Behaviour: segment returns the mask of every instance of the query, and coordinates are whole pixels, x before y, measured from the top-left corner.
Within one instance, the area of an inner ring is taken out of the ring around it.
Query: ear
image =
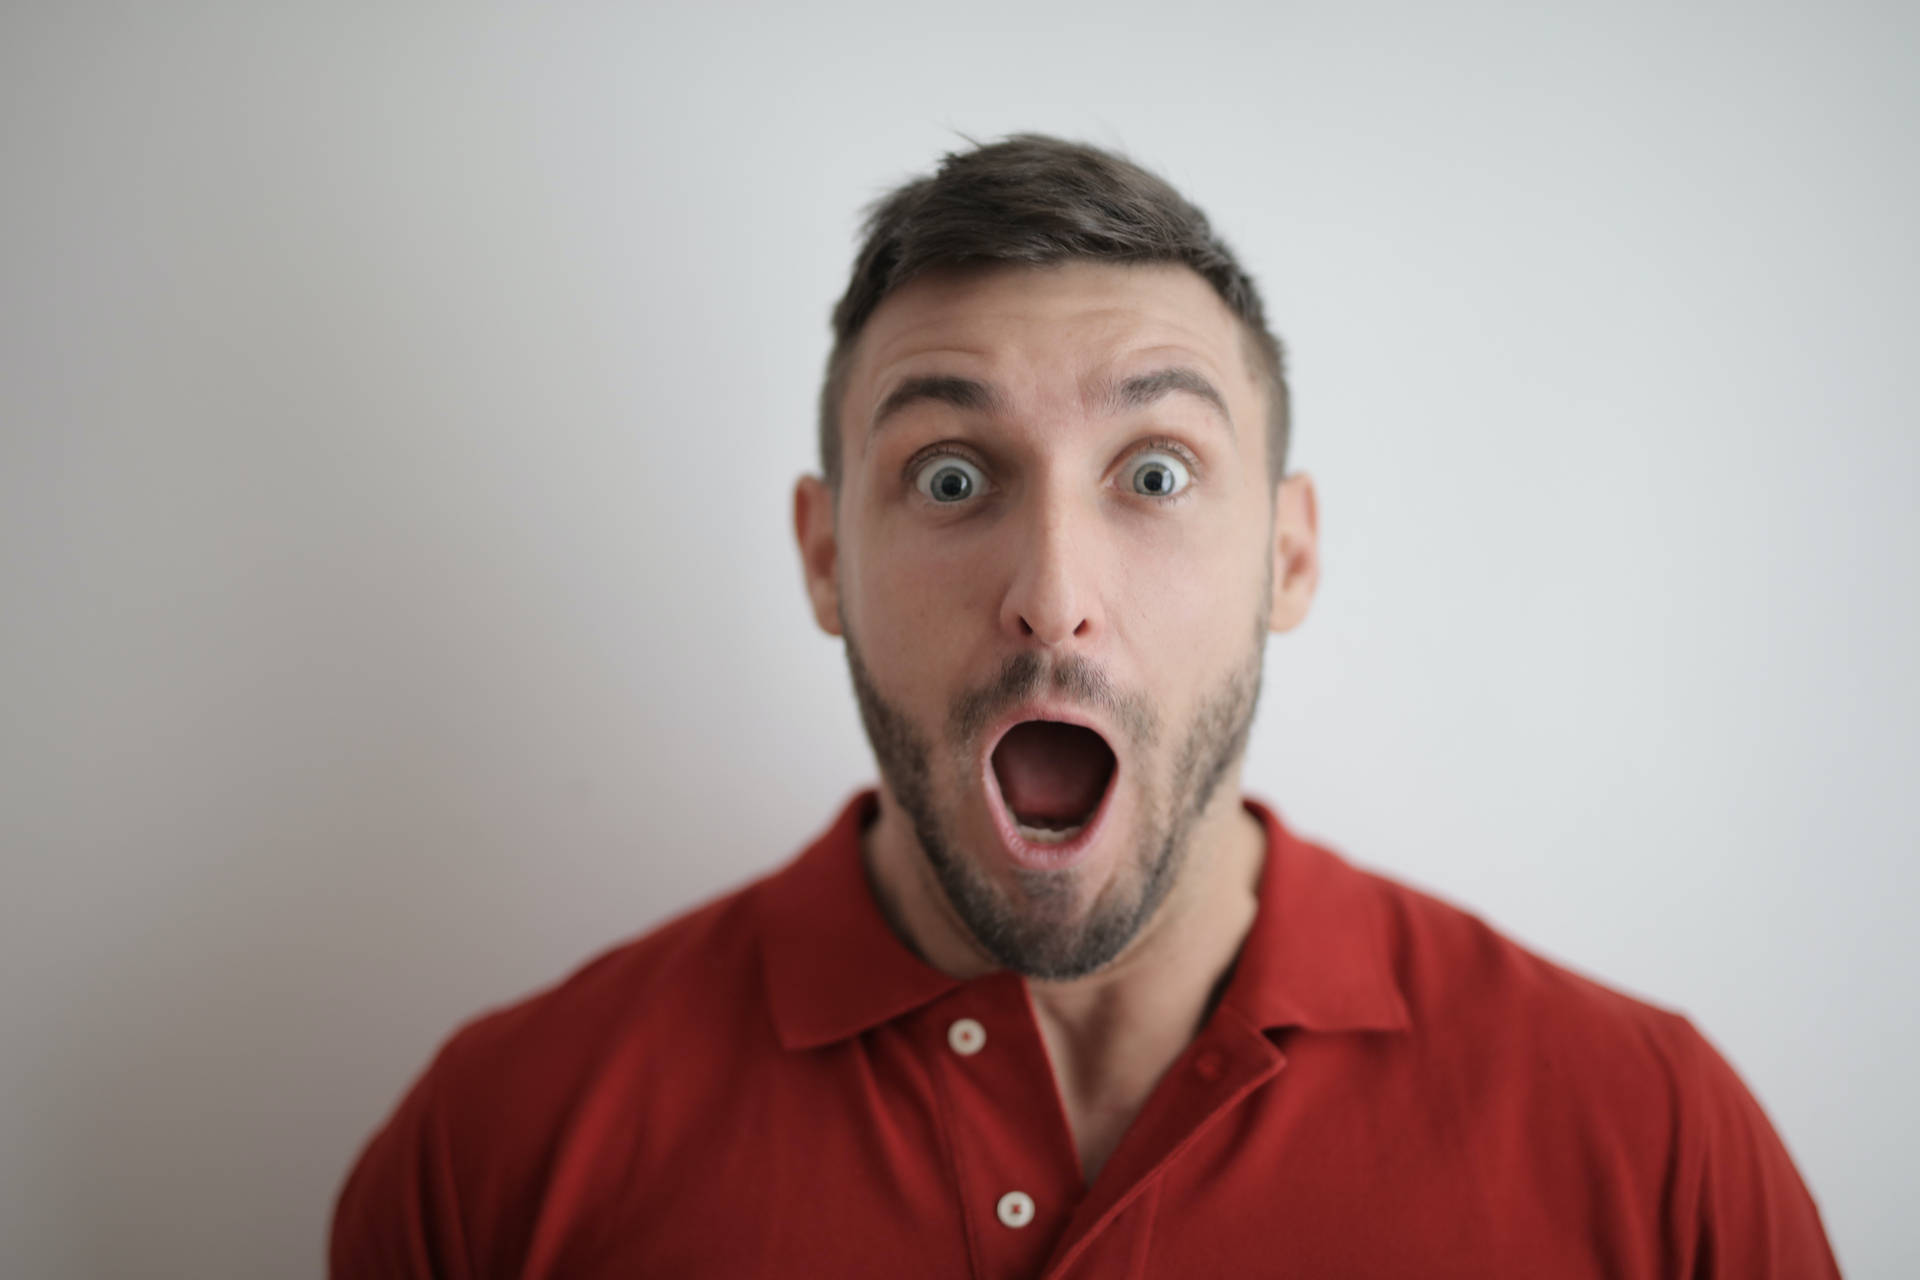
[[[1311,476],[1304,472],[1294,472],[1280,481],[1275,490],[1273,533],[1273,595],[1269,626],[1272,632],[1288,632],[1304,620],[1315,593],[1319,575],[1317,500]]]
[[[797,482],[794,493],[794,527],[808,595],[817,625],[829,635],[841,636],[840,613],[839,564],[834,495],[821,478],[814,475],[804,475]]]

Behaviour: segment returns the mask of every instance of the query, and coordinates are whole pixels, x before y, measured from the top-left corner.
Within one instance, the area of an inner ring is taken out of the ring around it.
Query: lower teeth
[[[1065,842],[1073,837],[1083,829],[1084,824],[1062,829],[1056,829],[1030,826],[1020,822],[1016,827],[1023,838],[1032,843],[1039,844],[1057,844]]]

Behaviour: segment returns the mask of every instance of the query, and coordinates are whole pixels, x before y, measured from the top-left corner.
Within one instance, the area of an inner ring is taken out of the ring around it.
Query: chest
[[[1128,1118],[1109,1113],[1081,1131],[1055,1084],[1041,1034],[1025,1009],[980,1000],[976,991],[849,1042],[792,1059],[686,1074],[621,1133],[577,1133],[556,1155],[521,1276],[1139,1277],[1229,1273],[1313,1276],[1654,1276],[1640,1257],[1596,1252],[1602,1207],[1542,1183],[1513,1155],[1512,1138],[1484,1134],[1421,1107],[1414,1093],[1369,1075],[1379,1064],[1283,1050],[1243,1027],[1212,1025],[1171,1065]],[[1081,1176],[1082,1145],[1093,1133],[1112,1146],[1090,1184]]]

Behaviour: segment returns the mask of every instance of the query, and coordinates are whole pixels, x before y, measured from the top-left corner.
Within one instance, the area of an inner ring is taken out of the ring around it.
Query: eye
[[[1132,490],[1142,495],[1159,498],[1170,497],[1184,490],[1191,481],[1191,475],[1184,461],[1172,453],[1156,450],[1141,455],[1130,466],[1130,481]]]
[[[931,501],[940,505],[957,505],[987,488],[984,474],[970,461],[951,455],[941,455],[928,460],[914,473],[914,482],[919,491]]]

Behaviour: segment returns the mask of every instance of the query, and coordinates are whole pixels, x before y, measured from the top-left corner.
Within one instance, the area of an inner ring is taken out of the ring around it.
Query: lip
[[[1007,856],[1018,865],[1029,870],[1063,870],[1082,862],[1099,837],[1112,805],[1123,766],[1111,731],[1076,707],[1028,703],[1012,709],[992,724],[980,762],[982,782],[995,827]],[[1051,721],[1078,726],[1099,734],[1114,757],[1114,766],[1091,817],[1071,840],[1055,844],[1035,844],[1021,835],[1003,795],[991,761],[1004,735],[1018,724],[1037,720]]]

